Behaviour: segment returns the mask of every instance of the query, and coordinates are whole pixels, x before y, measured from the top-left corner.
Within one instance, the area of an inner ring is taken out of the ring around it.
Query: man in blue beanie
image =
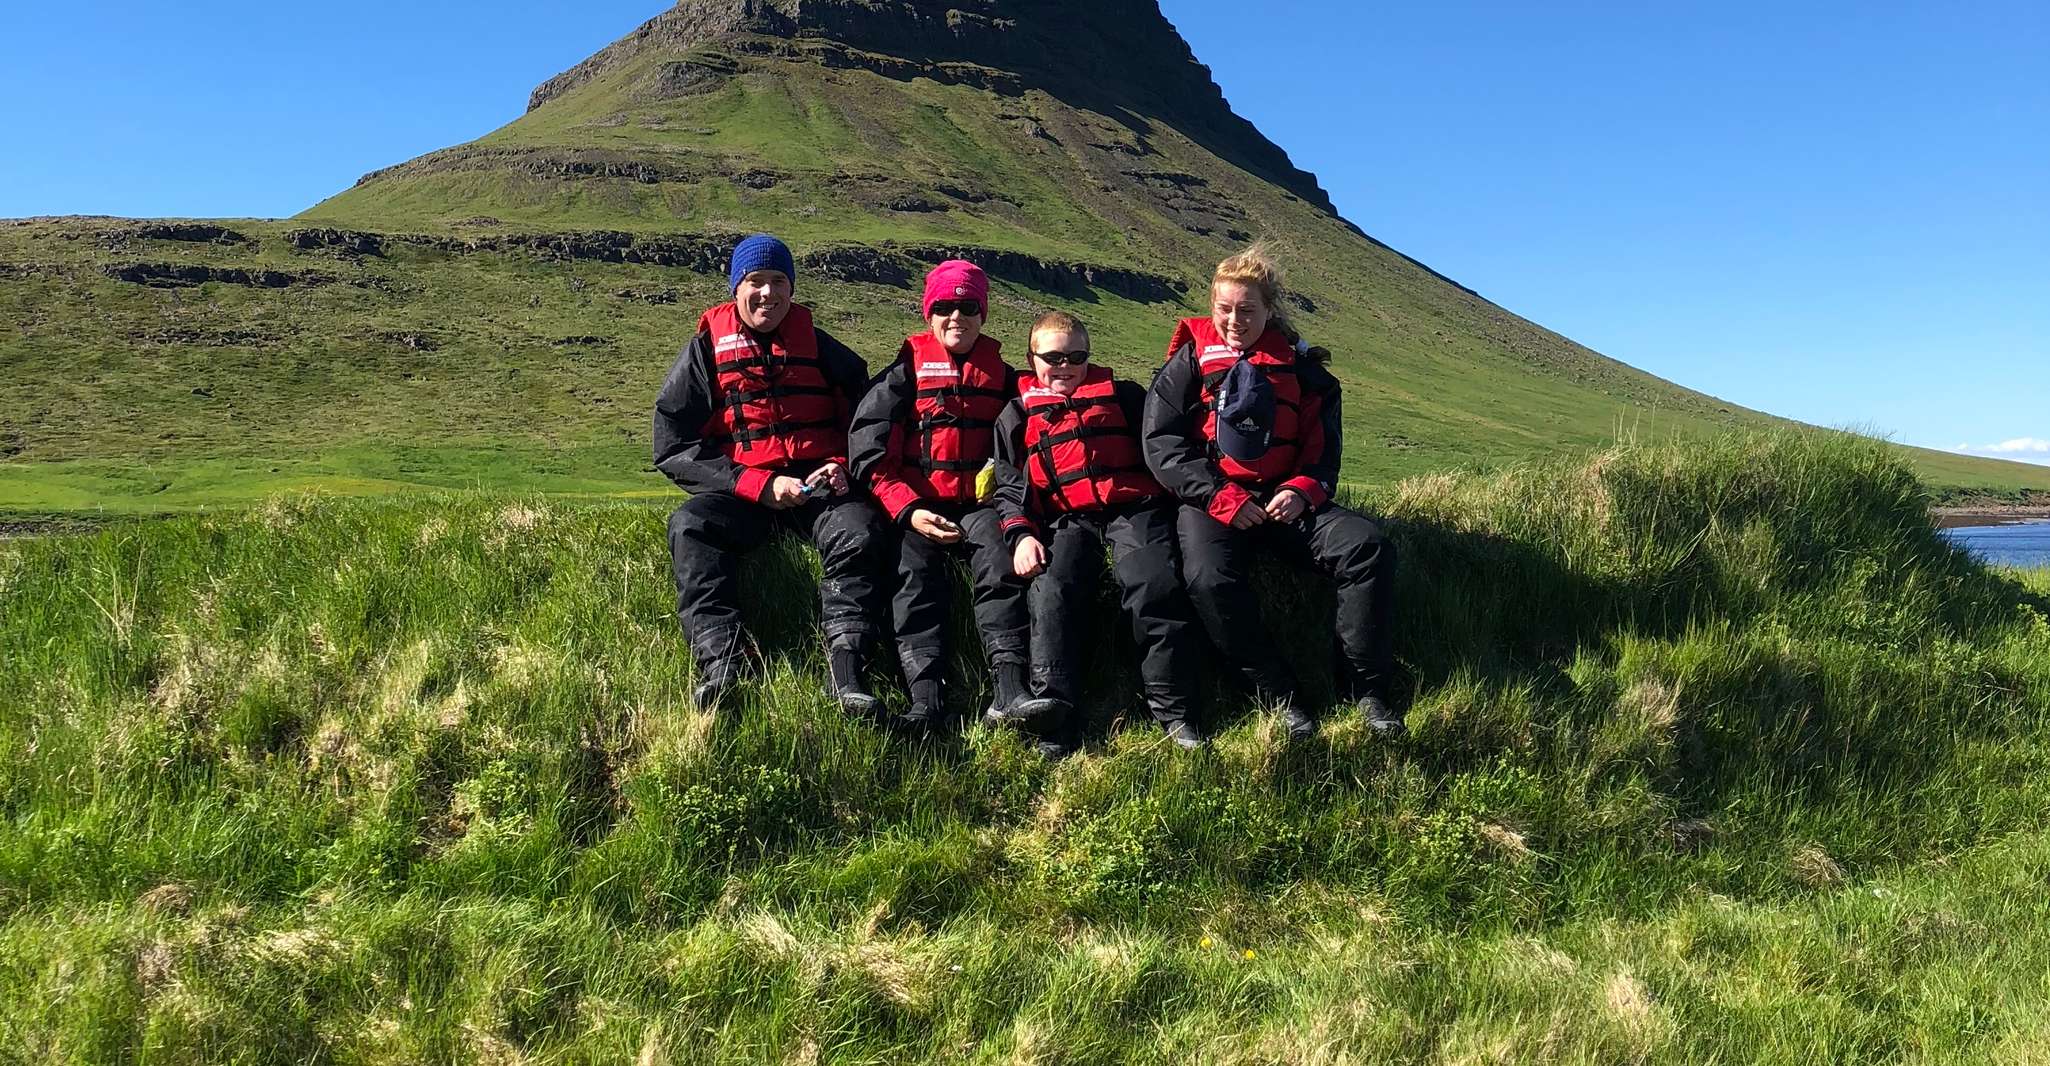
[[[734,299],[703,312],[694,337],[671,369],[654,409],[654,465],[691,495],[669,518],[669,536],[680,620],[698,666],[693,701],[710,710],[757,666],[740,624],[739,558],[781,529],[809,540],[822,556],[821,616],[834,694],[847,713],[870,717],[880,709],[864,678],[886,605],[882,574],[890,564],[891,544],[880,511],[846,473],[848,421],[869,385],[867,366],[858,355],[814,325],[810,310],[792,300],[797,267],[787,245],[762,233],[739,243],[728,276]]]

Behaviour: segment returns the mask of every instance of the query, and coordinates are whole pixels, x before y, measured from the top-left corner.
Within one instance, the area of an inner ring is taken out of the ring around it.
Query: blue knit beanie
[[[749,273],[760,270],[773,270],[781,272],[792,281],[793,289],[796,278],[796,270],[793,256],[788,247],[776,237],[764,233],[746,237],[734,250],[729,273],[729,291],[736,290],[741,282]]]

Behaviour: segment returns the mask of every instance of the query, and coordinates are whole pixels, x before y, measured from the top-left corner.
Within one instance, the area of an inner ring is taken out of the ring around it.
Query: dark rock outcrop
[[[676,161],[664,161],[594,149],[548,149],[481,147],[457,147],[430,153],[398,165],[364,174],[355,184],[361,186],[387,177],[404,174],[450,172],[508,172],[556,180],[623,178],[644,184],[695,180],[708,175]]]
[[[904,213],[931,213],[948,211],[948,205],[914,194],[899,194],[885,201],[884,206],[889,210]]]
[[[634,88],[634,96],[646,100],[672,99],[713,91],[740,70],[739,64],[731,57],[705,51],[682,59],[661,63]]]
[[[606,231],[543,234],[514,234],[452,242],[466,251],[524,251],[545,259],[644,264],[685,269],[701,273],[721,273],[740,238],[641,235]]]
[[[278,288],[327,285],[336,280],[333,276],[316,272],[283,272],[263,268],[217,267],[190,264],[134,263],[104,266],[102,272],[114,280],[157,288],[188,288],[210,283],[219,283],[261,288]]]
[[[382,339],[397,347],[412,351],[427,353],[437,351],[440,347],[440,343],[429,335],[418,332],[397,332],[383,334]]]
[[[214,330],[186,327],[167,327],[138,334],[140,339],[149,344],[171,346],[256,348],[276,345],[281,339],[276,334],[256,330],[226,329]]]
[[[1115,267],[1044,259],[1013,251],[966,246],[916,245],[900,247],[901,253],[928,265],[955,258],[970,260],[991,276],[1067,298],[1086,298],[1091,288],[1109,292],[1142,303],[1175,301],[1189,289],[1186,282],[1163,275]]]
[[[415,234],[382,234],[359,231],[325,228],[293,231],[288,237],[295,249],[309,251],[333,248],[357,251],[361,254],[383,256],[398,246],[420,247],[455,254],[522,252],[550,260],[648,264],[704,272],[720,272],[740,238],[736,236],[711,237],[644,235],[607,231],[482,235],[467,237]]]
[[[207,243],[228,246],[252,244],[251,239],[239,232],[217,224],[193,222],[152,222],[108,234],[110,243],[133,240],[151,240],[187,243]]]
[[[377,234],[328,228],[310,228],[290,231],[284,236],[289,246],[299,251],[332,250],[348,255],[382,257],[385,253],[384,238]]]
[[[892,287],[904,287],[912,284],[914,273],[905,258],[866,246],[848,245],[823,248],[808,253],[799,258],[800,276],[815,276],[839,281],[874,284]]]

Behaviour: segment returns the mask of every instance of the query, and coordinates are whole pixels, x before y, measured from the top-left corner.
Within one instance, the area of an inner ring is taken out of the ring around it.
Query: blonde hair
[[[1220,262],[1213,276],[1212,289],[1214,295],[1217,286],[1224,283],[1236,283],[1248,286],[1259,292],[1268,309],[1271,323],[1278,328],[1286,329],[1282,306],[1282,274],[1263,241],[1257,241],[1252,245]]]
[[[1043,332],[1063,332],[1087,340],[1089,336],[1087,328],[1080,320],[1065,311],[1051,310],[1040,315],[1032,324],[1028,333],[1028,352],[1031,346],[1031,340]]]
[[[1300,343],[1300,335],[1288,320],[1283,305],[1283,279],[1280,269],[1269,252],[1264,241],[1257,242],[1220,262],[1213,276],[1212,291],[1221,283],[1235,283],[1248,286],[1259,292],[1268,309],[1270,327],[1279,330],[1292,346]],[[1312,363],[1329,364],[1330,352],[1322,347],[1311,347],[1304,354]]]

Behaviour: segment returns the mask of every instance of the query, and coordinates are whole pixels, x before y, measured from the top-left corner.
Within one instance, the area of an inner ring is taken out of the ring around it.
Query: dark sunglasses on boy
[[[1085,365],[1089,361],[1091,353],[1086,348],[1069,352],[1053,351],[1042,353],[1032,353],[1034,358],[1045,361],[1049,366]]]
[[[943,300],[932,303],[930,314],[937,317],[948,317],[958,312],[964,315],[981,316],[982,308],[978,302],[971,300]]]

